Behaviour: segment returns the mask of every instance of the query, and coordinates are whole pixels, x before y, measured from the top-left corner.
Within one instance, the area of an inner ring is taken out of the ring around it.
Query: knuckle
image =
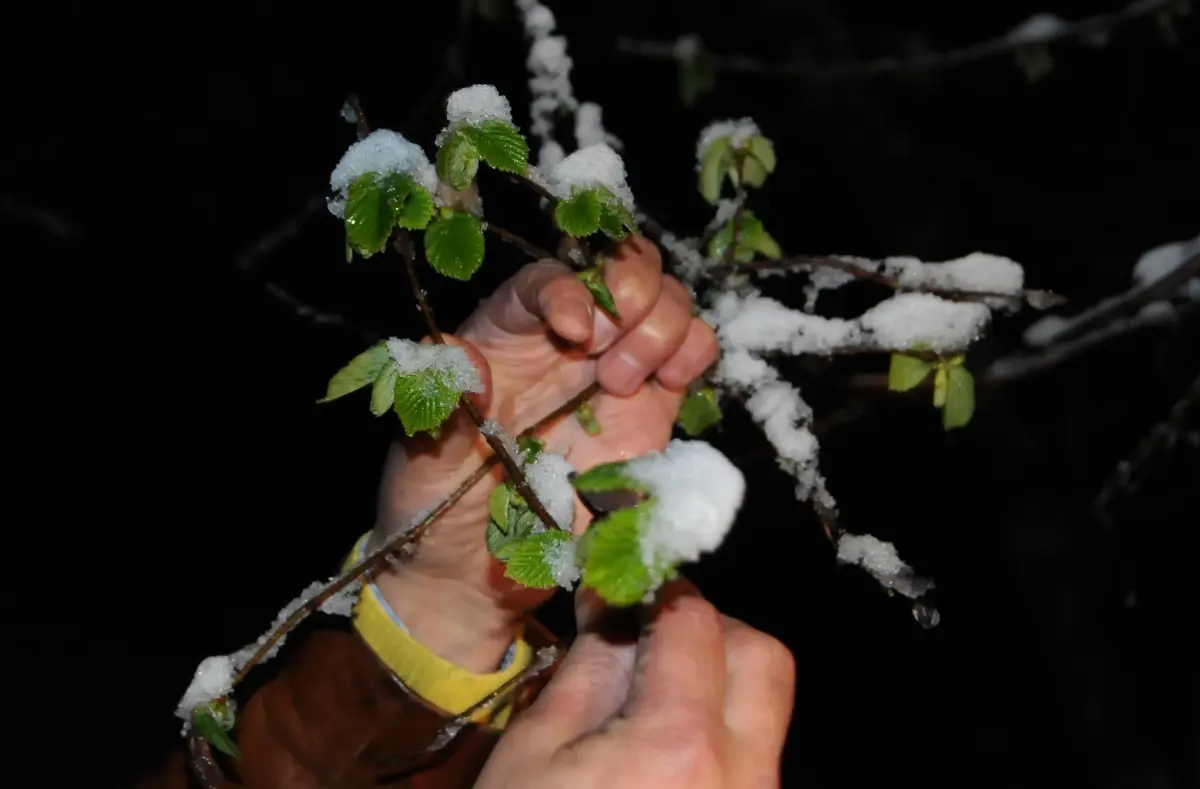
[[[795,659],[790,650],[779,640],[769,635],[746,626],[733,629],[727,638],[730,652],[734,654],[737,661],[766,682],[776,686],[783,683],[793,684],[795,673]]]
[[[646,741],[653,760],[664,781],[663,785],[700,786],[717,774],[720,768],[722,743],[713,723],[698,715],[696,711],[680,710],[664,721]]]

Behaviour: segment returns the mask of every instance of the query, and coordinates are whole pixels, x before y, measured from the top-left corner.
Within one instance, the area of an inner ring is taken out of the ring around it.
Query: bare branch
[[[883,57],[867,61],[824,65],[800,62],[768,63],[749,56],[708,53],[709,63],[714,70],[816,83],[885,77],[911,73],[933,72],[982,61],[1013,52],[1024,47],[1071,40],[1092,40],[1105,36],[1120,27],[1166,9],[1176,0],[1137,0],[1121,10],[1093,16],[1074,22],[1063,22],[1043,32],[1023,34],[1020,28],[984,41],[940,53],[932,53],[910,57]],[[680,49],[675,42],[651,42],[622,37],[617,40],[615,48],[618,53],[641,59],[676,61],[680,59]]]

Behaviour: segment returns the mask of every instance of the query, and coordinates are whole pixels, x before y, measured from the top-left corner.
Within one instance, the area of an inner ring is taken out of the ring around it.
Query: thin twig
[[[488,444],[499,457],[513,485],[529,506],[548,528],[555,529],[560,528],[531,487],[517,460],[510,454],[501,437],[483,429],[487,420],[470,396],[463,396],[459,402],[476,426],[483,434]],[[406,272],[420,310],[426,322],[430,335],[437,344],[445,344],[444,337],[437,323],[419,280],[416,268],[417,254],[415,246],[407,232],[398,228],[392,239],[393,246],[404,260]]]
[[[256,652],[236,674],[234,684],[238,684],[286,634],[331,597],[355,581],[371,574],[382,567],[388,558],[405,545],[419,540],[428,529],[452,506],[456,503],[496,465],[506,454],[496,453],[494,445],[488,442],[494,453],[485,460],[444,499],[424,516],[419,523],[393,536],[382,546],[352,567],[307,601],[271,633]],[[599,384],[595,381],[520,433],[519,437],[534,436],[547,428],[554,422],[570,414],[583,403],[587,402],[601,390]]]
[[[1136,492],[1144,480],[1146,468],[1152,459],[1162,451],[1172,449],[1183,433],[1188,420],[1194,416],[1193,412],[1200,406],[1200,375],[1196,375],[1186,391],[1172,406],[1167,418],[1155,424],[1139,442],[1131,454],[1119,461],[1105,482],[1092,504],[1093,511],[1102,524],[1110,527],[1112,518],[1109,507],[1114,499],[1121,495],[1129,495]]]
[[[782,271],[800,269],[806,267],[824,267],[837,269],[856,278],[874,282],[899,291],[916,291],[940,296],[951,300],[972,301],[983,299],[1003,299],[1023,301],[1036,309],[1045,309],[1063,304],[1066,300],[1057,294],[1041,290],[1024,290],[1012,292],[971,290],[938,287],[933,285],[907,285],[900,280],[881,273],[887,262],[872,262],[872,268],[844,258],[814,255],[799,255],[783,260],[760,260],[745,264],[747,268],[758,271]]]
[[[489,220],[484,223],[485,229],[505,242],[517,248],[535,260],[554,259],[556,256],[529,241],[515,233],[511,232]]]
[[[706,53],[707,61],[714,70],[816,83],[881,77],[943,70],[996,57],[1030,46],[1045,45],[1070,39],[1093,39],[1106,34],[1119,27],[1168,8],[1175,0],[1139,0],[1118,11],[1094,16],[1074,22],[1064,22],[1055,29],[1042,35],[1022,35],[1009,32],[981,42],[940,53],[931,53],[909,58],[889,56],[861,62],[825,65],[797,62],[772,64],[747,56]],[[622,37],[617,40],[615,50],[621,54],[642,59],[679,61],[679,48],[675,42],[651,42]]]

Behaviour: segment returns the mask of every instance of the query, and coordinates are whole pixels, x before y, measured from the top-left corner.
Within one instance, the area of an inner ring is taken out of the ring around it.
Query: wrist
[[[490,673],[495,671],[519,632],[520,616],[512,611],[502,609],[493,598],[460,581],[427,575],[408,567],[398,567],[382,572],[374,581],[381,596],[414,639],[428,649],[451,663],[473,673]]]

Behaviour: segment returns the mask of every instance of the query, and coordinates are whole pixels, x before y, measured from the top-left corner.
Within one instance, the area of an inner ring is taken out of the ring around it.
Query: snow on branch
[[[929,53],[911,57],[886,56],[866,61],[824,65],[802,62],[769,63],[750,56],[704,53],[708,66],[716,71],[768,76],[810,82],[820,82],[862,79],[942,70],[990,59],[1028,47],[1073,40],[1095,45],[1104,43],[1115,29],[1157,13],[1166,11],[1180,0],[1137,0],[1119,10],[1069,22],[1047,13],[1036,14],[1007,32],[983,41],[939,53]],[[616,42],[616,51],[627,56],[645,59],[685,62],[696,57],[702,45],[693,33],[673,42],[646,41],[623,37]]]
[[[532,135],[539,140],[537,167],[543,171],[551,171],[563,158],[566,152],[554,136],[557,116],[566,113],[574,115],[575,122],[574,135],[579,149],[602,143],[619,151],[623,146],[621,141],[607,132],[603,126],[601,106],[592,102],[581,102],[575,97],[570,75],[574,63],[567,52],[567,41],[563,35],[555,35],[556,21],[552,11],[538,0],[515,0],[531,43],[526,63],[531,76],[529,82],[532,97],[530,109]]]

